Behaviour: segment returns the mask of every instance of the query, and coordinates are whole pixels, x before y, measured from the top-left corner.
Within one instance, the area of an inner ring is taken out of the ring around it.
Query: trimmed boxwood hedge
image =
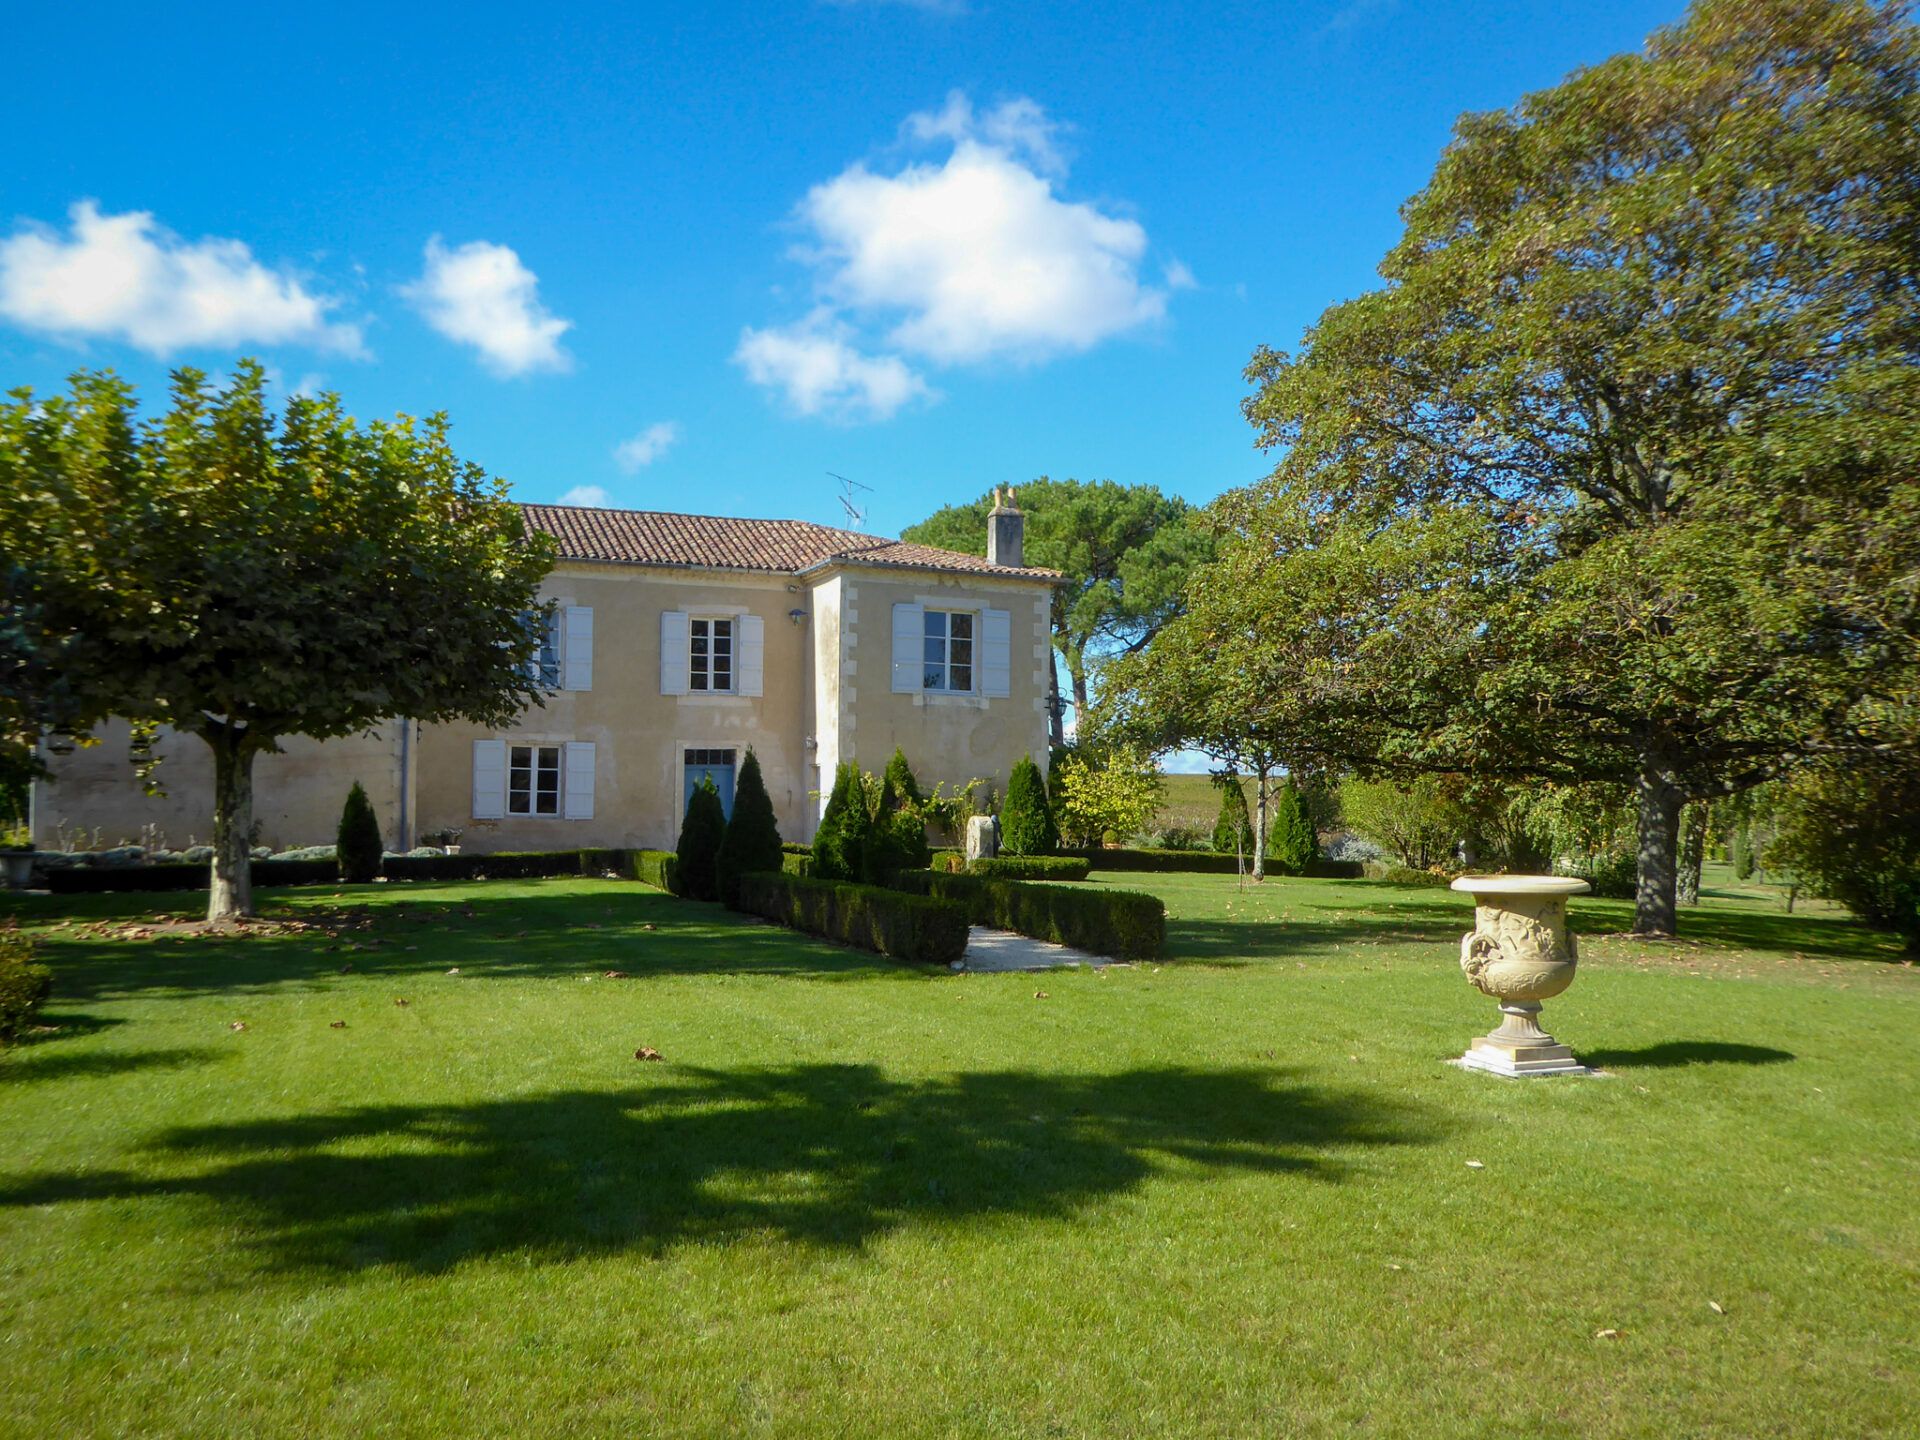
[[[1067,856],[1000,856],[976,859],[966,865],[967,873],[1002,879],[1041,881],[1083,881],[1088,879],[1092,862],[1082,858]]]
[[[1251,857],[1237,863],[1235,855],[1211,852],[1146,849],[1102,848],[1071,853],[1089,861],[1095,872],[1104,870],[1145,872],[1235,874],[1241,862],[1250,873]],[[1312,863],[1305,873],[1312,878],[1357,879],[1363,877],[1364,867],[1358,861],[1337,861],[1321,859]]]
[[[970,924],[963,904],[880,887],[806,878],[781,872],[757,872],[740,877],[739,908],[787,927],[904,960],[948,965],[964,956]]]
[[[645,883],[672,894],[679,895],[683,893],[679,875],[679,863],[677,855],[671,851],[639,849],[624,852],[621,872],[629,878]]]
[[[381,873],[388,881],[416,881],[525,878],[579,874],[598,874],[621,869],[622,850],[599,848],[563,851],[385,857]],[[46,887],[55,894],[203,890],[209,887],[210,865],[204,864],[165,864],[106,869],[71,867],[45,871]],[[340,884],[337,862],[330,860],[254,860],[250,868],[254,888]]]
[[[1158,897],[1138,892],[996,879],[976,875],[918,871],[899,876],[901,887],[965,906],[972,923],[1003,929],[1118,959],[1150,959],[1162,954],[1165,943],[1165,906]]]

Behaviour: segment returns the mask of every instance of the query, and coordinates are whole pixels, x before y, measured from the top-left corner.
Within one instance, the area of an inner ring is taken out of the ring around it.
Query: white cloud
[[[573,506],[604,507],[609,497],[607,491],[602,487],[594,485],[581,485],[571,489],[560,497],[559,504]]]
[[[537,297],[538,279],[510,247],[477,240],[449,250],[436,234],[426,245],[424,274],[401,292],[442,336],[475,347],[487,369],[506,378],[543,370],[566,371],[573,359],[558,342],[573,323],[550,314]]]
[[[1190,290],[1198,288],[1198,281],[1190,267],[1176,258],[1168,261],[1163,268],[1163,279],[1168,291]]]
[[[36,224],[0,242],[0,316],[19,326],[69,339],[113,339],[163,357],[187,347],[227,347],[244,344],[299,344],[352,355],[364,354],[360,326],[328,317],[340,302],[311,292],[295,275],[262,266],[243,241],[211,237],[190,243],[159,224],[148,211],[103,214],[95,201],[83,200],[70,208],[71,234]]]
[[[799,412],[887,415],[926,386],[909,366],[909,356],[948,367],[1005,360],[1028,363],[1092,348],[1103,340],[1164,318],[1170,292],[1193,284],[1185,265],[1170,260],[1160,286],[1142,281],[1149,239],[1139,222],[1057,194],[1068,167],[1058,140],[1060,126],[1032,99],[1014,98],[982,113],[956,90],[939,110],[911,115],[901,129],[905,140],[947,145],[945,158],[878,170],[863,162],[812,188],[795,212],[807,238],[793,253],[812,268],[821,307],[800,326],[748,331],[736,357],[761,384],[781,384]]]
[[[756,385],[783,390],[790,408],[804,416],[822,415],[845,420],[887,418],[912,399],[933,396],[923,379],[896,355],[867,355],[848,341],[846,327],[824,311],[819,311],[793,326],[744,330],[733,358]]]
[[[638,434],[616,446],[614,456],[617,464],[628,473],[633,473],[661,458],[681,438],[682,430],[677,421],[662,421],[650,425]]]

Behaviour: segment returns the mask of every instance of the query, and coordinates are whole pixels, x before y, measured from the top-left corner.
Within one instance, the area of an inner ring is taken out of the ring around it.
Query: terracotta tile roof
[[[561,558],[647,566],[735,569],[792,574],[834,562],[1050,581],[1060,578],[1057,572],[1036,567],[1020,568],[991,565],[981,557],[801,521],[767,520],[542,504],[522,504],[520,508],[529,526],[556,539]]]

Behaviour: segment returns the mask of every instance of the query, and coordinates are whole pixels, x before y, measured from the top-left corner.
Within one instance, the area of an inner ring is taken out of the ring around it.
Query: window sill
[[[727,706],[731,705],[748,704],[761,697],[747,696],[732,692],[710,692],[691,692],[673,697],[682,704]]]
[[[921,691],[914,696],[915,706],[941,708],[958,708],[984,710],[988,708],[988,698],[975,694]]]

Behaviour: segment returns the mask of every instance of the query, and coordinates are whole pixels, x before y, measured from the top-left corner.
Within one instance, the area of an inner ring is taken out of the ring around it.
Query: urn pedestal
[[[1512,875],[1457,878],[1451,888],[1474,896],[1476,928],[1462,940],[1461,966],[1471,984],[1498,1002],[1504,1019],[1492,1033],[1475,1038],[1459,1063],[1466,1068],[1507,1076],[1592,1073],[1538,1024],[1543,1001],[1567,991],[1575,977],[1578,949],[1567,927],[1566,898],[1590,890],[1586,881],[1561,877]]]

